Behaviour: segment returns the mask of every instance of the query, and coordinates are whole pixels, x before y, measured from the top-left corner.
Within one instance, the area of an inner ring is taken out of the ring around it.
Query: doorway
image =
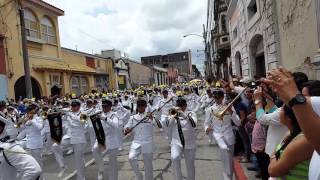
[[[15,98],[17,101],[20,97],[25,98],[26,98],[26,89],[25,80],[25,76],[21,76],[16,82],[14,86],[15,96]],[[32,97],[36,98],[37,100],[41,98],[41,92],[39,84],[37,81],[37,80],[32,77],[31,76],[32,90]]]
[[[256,73],[254,78],[257,79],[259,79],[266,76],[265,58],[264,54],[262,54],[257,56],[256,56],[255,60],[256,68]]]

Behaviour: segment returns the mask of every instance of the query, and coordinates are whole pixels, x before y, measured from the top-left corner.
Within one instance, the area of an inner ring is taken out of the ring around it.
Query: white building
[[[277,67],[280,60],[279,41],[279,36],[276,8],[276,2],[273,0],[231,0],[228,8],[227,15],[229,19],[229,29],[231,48],[231,54],[232,70],[233,74],[245,77],[256,78],[265,76],[267,70]]]

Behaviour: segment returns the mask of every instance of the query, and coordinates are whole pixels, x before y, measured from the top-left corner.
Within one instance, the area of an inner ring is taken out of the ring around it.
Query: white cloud
[[[206,20],[206,0],[140,0],[138,1],[128,0],[46,0],[45,1],[65,11],[65,16],[59,18],[60,35],[62,46],[73,49],[78,48],[78,50],[90,53],[98,53],[102,50],[115,48],[127,53],[133,58],[139,60],[141,56],[151,55],[161,53],[169,53],[191,49],[194,54],[197,54],[196,49],[204,50],[203,41],[200,37],[193,37],[183,38],[184,34],[195,33],[200,34],[202,31],[202,25]],[[199,58],[193,55],[193,63],[200,65],[199,60],[204,60],[203,56]]]

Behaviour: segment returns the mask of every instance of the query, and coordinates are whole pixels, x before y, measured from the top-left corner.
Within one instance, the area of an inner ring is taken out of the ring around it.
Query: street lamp
[[[204,36],[197,34],[187,34],[183,36],[185,38],[189,36],[197,36],[203,38],[204,38]]]

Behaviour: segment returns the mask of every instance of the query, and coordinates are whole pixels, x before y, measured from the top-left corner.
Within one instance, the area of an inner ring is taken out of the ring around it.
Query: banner
[[[63,135],[62,120],[61,113],[51,113],[49,114],[48,115],[48,119],[50,128],[51,138],[58,143],[60,143],[62,139]]]
[[[91,121],[95,132],[98,143],[102,145],[103,146],[105,146],[105,135],[103,127],[101,121],[100,116],[101,115],[98,114],[90,116]]]

